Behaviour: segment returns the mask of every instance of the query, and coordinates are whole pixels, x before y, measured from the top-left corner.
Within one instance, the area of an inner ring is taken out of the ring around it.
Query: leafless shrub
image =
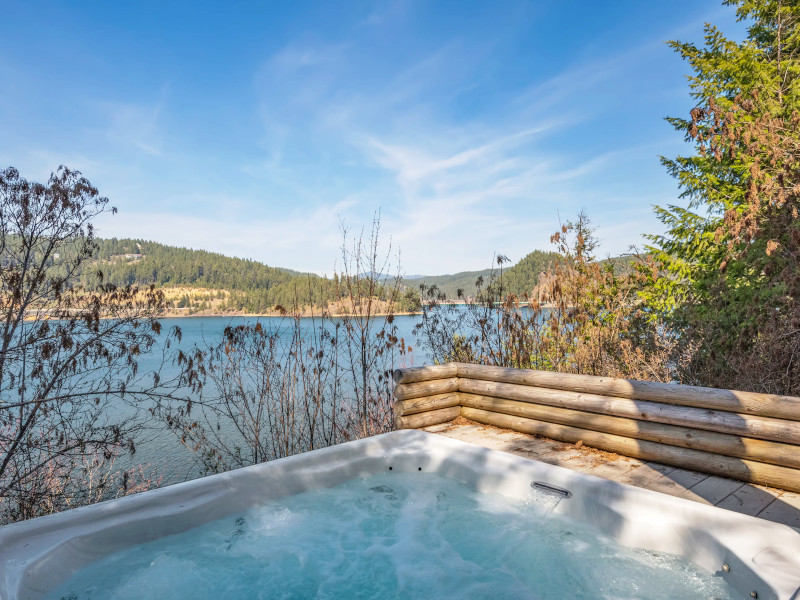
[[[637,294],[646,280],[639,267],[597,261],[593,253],[597,245],[588,219],[582,212],[576,221],[565,224],[551,239],[561,257],[528,295],[521,298],[503,291],[503,266],[506,257],[496,257],[497,269],[487,281],[477,280],[475,298],[463,307],[445,305],[435,289],[425,291],[427,302],[416,336],[437,362],[459,361],[524,368],[662,381],[673,381],[675,370],[675,339],[665,327],[656,320]]]
[[[333,317],[328,309],[315,316],[300,318],[301,309],[314,304],[298,295],[279,326],[268,329],[260,322],[226,329],[222,341],[199,348],[185,362],[186,380],[192,383],[196,397],[192,405],[181,404],[162,415],[184,444],[194,451],[206,471],[213,472],[244,466],[390,430],[392,402],[391,372],[396,359],[406,352],[405,341],[398,338],[392,309],[399,295],[400,276],[388,277],[391,252],[381,252],[378,237],[380,226],[377,216],[368,237],[363,234],[351,244],[345,229],[341,268],[333,277],[340,300],[335,305],[342,314]]]
[[[62,167],[44,184],[25,181],[14,168],[0,172],[0,522],[44,513],[65,506],[58,480],[83,481],[87,461],[101,460],[106,469],[120,452],[135,452],[134,434],[144,426],[138,407],[143,402],[157,402],[176,389],[156,373],[138,373],[138,358],[152,349],[162,329],[157,318],[166,306],[162,294],[154,289],[119,288],[102,284],[101,273],[96,286],[89,291],[76,285],[76,275],[91,257],[96,244],[91,221],[106,210],[108,202],[81,174]]]

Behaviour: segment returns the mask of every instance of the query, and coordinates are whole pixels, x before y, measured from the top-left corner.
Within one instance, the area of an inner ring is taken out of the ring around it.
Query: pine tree
[[[666,276],[656,277],[647,299],[663,314],[667,314],[687,346],[693,346],[693,356],[683,375],[688,382],[725,387],[742,387],[782,393],[796,392],[800,377],[793,349],[800,351],[800,312],[797,308],[800,231],[797,200],[800,193],[799,147],[800,63],[798,56],[800,2],[783,0],[728,0],[725,4],[736,5],[738,19],[749,21],[748,36],[742,44],[727,39],[716,27],[706,25],[705,47],[677,42],[670,43],[692,67],[694,73],[689,79],[692,96],[698,101],[687,119],[667,119],[694,144],[694,155],[661,160],[678,182],[688,206],[656,207],[657,216],[668,229],[663,236],[650,236],[652,252]],[[777,366],[775,353],[788,358]]]

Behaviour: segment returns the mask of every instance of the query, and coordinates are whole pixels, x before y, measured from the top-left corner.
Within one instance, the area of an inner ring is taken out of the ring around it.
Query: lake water
[[[131,462],[142,464],[159,465],[163,479],[163,484],[174,483],[198,477],[202,474],[191,451],[179,441],[173,432],[169,431],[159,422],[153,422],[151,428],[137,440],[137,451]],[[292,319],[281,317],[185,317],[163,319],[161,322],[165,333],[175,326],[181,329],[183,340],[172,348],[179,348],[187,352],[196,345],[203,346],[216,344],[221,341],[225,327],[259,323],[269,332],[277,332],[288,338],[291,334],[294,324]],[[420,315],[395,316],[398,338],[402,338],[407,346],[415,347],[414,327],[421,321]],[[160,345],[153,352],[140,358],[139,366],[141,374],[148,374],[161,366],[162,355]],[[403,364],[397,364],[394,368],[424,365],[431,362],[427,354],[421,350],[414,348],[413,352],[400,358]],[[307,332],[320,325],[319,319],[303,318],[299,324]],[[178,371],[170,365],[165,365],[162,369],[163,380]],[[118,466],[127,466],[132,463],[123,455],[118,461]]]

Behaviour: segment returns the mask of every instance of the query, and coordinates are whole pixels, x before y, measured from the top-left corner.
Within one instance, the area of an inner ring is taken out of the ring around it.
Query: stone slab
[[[644,486],[645,488],[675,496],[679,496],[695,485],[707,478],[709,475],[683,469],[677,468],[660,478]]]
[[[652,464],[644,463],[634,468],[617,478],[616,481],[640,487],[645,487],[649,484],[663,478],[665,474],[664,470],[654,468]]]
[[[741,513],[756,516],[774,501],[780,494],[772,493],[769,488],[748,484],[744,484],[738,489],[715,505],[716,506]]]
[[[607,479],[616,480],[642,463],[634,459],[630,459],[625,457],[618,457],[620,458],[608,460],[590,471],[589,474]]]
[[[800,494],[784,492],[757,515],[760,518],[785,524],[800,530]]]
[[[741,482],[717,476],[709,476],[690,488],[679,496],[694,500],[705,504],[716,505],[745,484]]]

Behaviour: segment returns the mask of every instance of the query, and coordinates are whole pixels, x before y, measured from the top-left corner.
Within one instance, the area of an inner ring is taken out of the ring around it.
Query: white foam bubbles
[[[223,598],[433,598],[438,599],[557,598],[647,598],[651,599],[710,598],[731,599],[737,596],[720,580],[673,556],[622,548],[589,528],[553,515],[546,517],[541,506],[495,495],[479,494],[454,481],[425,473],[391,473],[349,482],[332,489],[307,492],[202,526],[196,529],[112,554],[87,566],[49,595],[49,599],[94,600],[135,597],[212,599]]]

